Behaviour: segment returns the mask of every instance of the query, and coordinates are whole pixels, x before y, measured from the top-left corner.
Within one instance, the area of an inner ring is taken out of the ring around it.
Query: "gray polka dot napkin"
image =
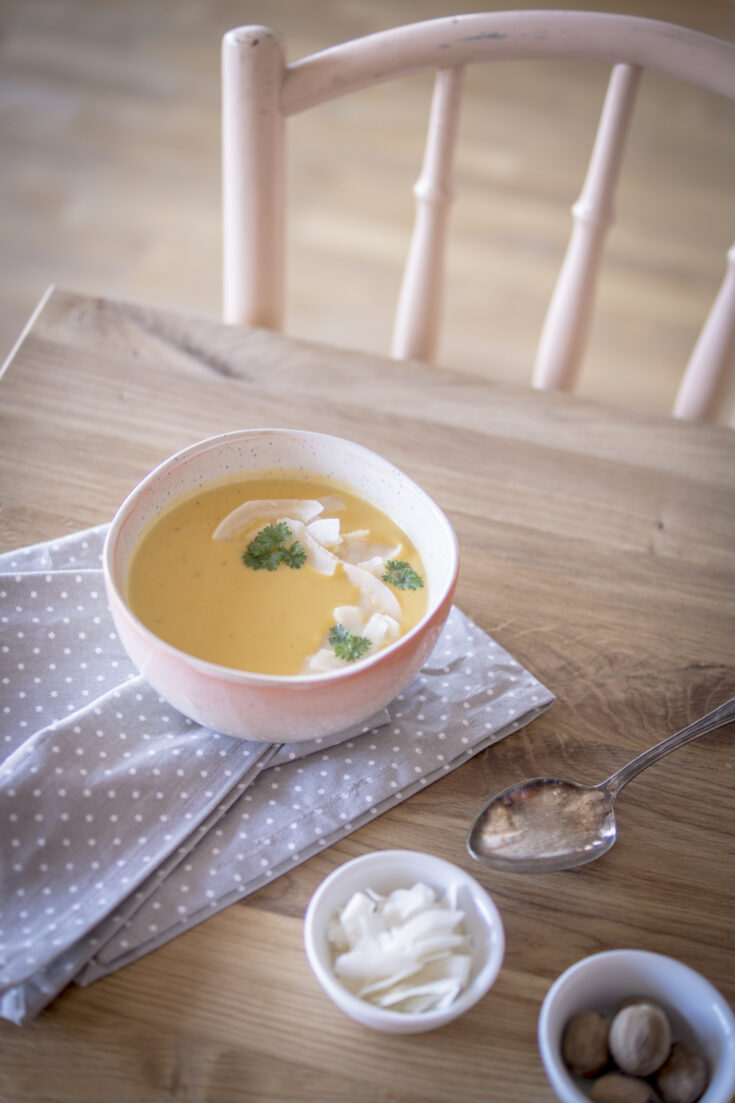
[[[238,740],[204,729],[172,709],[137,675],[117,640],[107,608],[100,566],[105,526],[0,556],[0,1016],[20,1024],[30,1021],[71,981],[84,985],[132,961],[270,881],[434,781],[486,747],[530,722],[554,700],[553,695],[455,607],[432,656],[405,692],[366,725],[331,739],[282,746]]]

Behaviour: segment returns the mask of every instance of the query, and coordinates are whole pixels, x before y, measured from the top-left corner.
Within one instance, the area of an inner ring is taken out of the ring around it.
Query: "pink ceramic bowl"
[[[113,619],[122,643],[135,666],[154,689],[183,714],[209,728],[232,736],[270,742],[295,742],[332,735],[364,721],[395,698],[421,668],[436,643],[450,609],[458,572],[457,539],[445,515],[421,488],[389,462],[357,444],[322,434],[287,429],[251,429],[224,434],[191,446],[162,463],[135,488],[120,507],[111,524],[103,552],[104,576]],[[131,556],[143,531],[176,500],[203,486],[257,472],[276,474],[299,470],[341,481],[382,510],[400,526],[417,549],[425,566],[428,604],[426,614],[414,628],[376,654],[351,667],[316,675],[281,676],[252,673],[224,667],[190,656],[159,639],[132,614],[125,600],[126,578]]]

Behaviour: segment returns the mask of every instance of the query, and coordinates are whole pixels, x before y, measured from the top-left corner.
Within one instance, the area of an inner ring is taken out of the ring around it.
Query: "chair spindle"
[[[582,192],[572,208],[574,223],[566,254],[548,309],[538,347],[532,385],[541,389],[571,390],[574,386],[585,349],[595,301],[596,288],[606,234],[614,218],[614,196],[641,71],[639,67],[622,62],[613,67]]]
[[[724,397],[723,393],[728,369],[735,356],[735,244],[728,251],[725,275],[717,296],[698,338],[677,393],[673,414],[678,418],[693,420],[710,420],[715,416]]]
[[[283,326],[284,298],[285,121],[279,101],[286,66],[281,36],[265,27],[249,26],[227,32],[222,43],[222,123],[224,320],[231,324],[261,326],[278,330]]]
[[[416,211],[414,227],[397,307],[391,354],[395,359],[414,359],[429,362],[435,359],[441,322],[444,260],[448,221],[454,194],[452,183],[453,156],[456,142],[464,76],[464,66],[436,70],[426,147],[421,173],[414,188]]]

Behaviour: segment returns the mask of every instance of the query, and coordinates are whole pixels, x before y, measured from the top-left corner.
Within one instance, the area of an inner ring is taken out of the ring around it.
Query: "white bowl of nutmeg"
[[[555,980],[543,1001],[538,1024],[538,1042],[542,1061],[550,1084],[561,1103],[729,1103],[735,1098],[735,1015],[725,999],[709,980],[681,961],[657,953],[639,950],[615,950],[590,956],[574,964]]]

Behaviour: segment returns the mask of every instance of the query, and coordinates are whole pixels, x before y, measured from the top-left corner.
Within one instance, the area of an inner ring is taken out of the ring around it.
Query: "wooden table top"
[[[55,290],[44,300],[11,357],[0,385],[1,551],[107,521],[130,488],[167,454],[202,438],[238,427],[283,426],[330,432],[358,441],[396,462],[435,497],[455,525],[463,556],[457,604],[555,693],[558,699],[542,717],[268,886],[124,969],[86,988],[69,987],[27,1028],[0,1022],[0,1097],[17,1103],[271,1100],[425,1103],[432,1100],[552,1100],[535,1044],[541,1001],[556,975],[587,954],[622,947],[659,950],[702,972],[735,1002],[735,866],[733,729],[721,730],[689,745],[637,778],[618,802],[619,841],[606,857],[579,870],[532,876],[497,873],[473,863],[464,848],[470,818],[490,793],[524,777],[550,773],[596,783],[642,750],[735,694],[735,434],[729,429],[682,423],[381,358]],[[469,870],[490,892],[504,917],[507,945],[503,968],[491,992],[462,1019],[432,1034],[401,1037],[371,1033],[339,1013],[316,984],[302,950],[301,920],[311,893],[330,870],[353,856],[386,846],[429,850]]]

